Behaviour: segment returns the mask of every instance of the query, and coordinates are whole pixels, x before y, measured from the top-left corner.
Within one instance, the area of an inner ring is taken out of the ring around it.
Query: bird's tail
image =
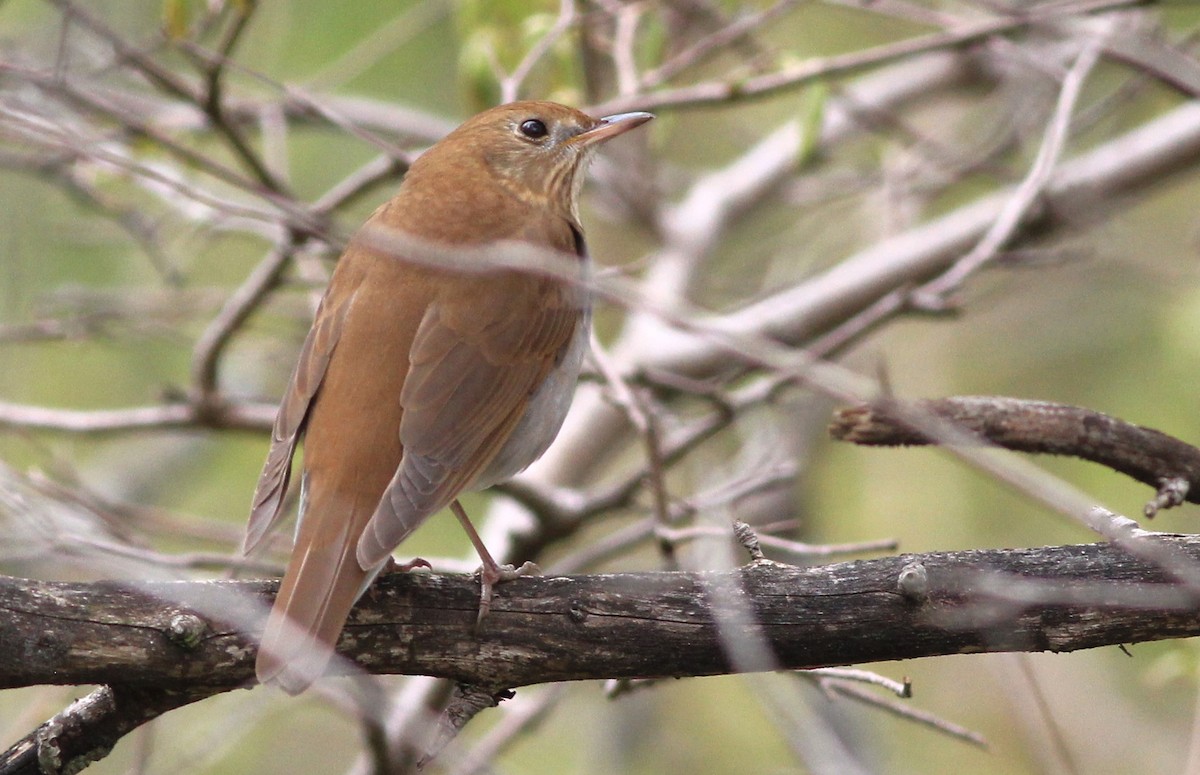
[[[356,558],[357,537],[374,509],[374,504],[368,507],[352,498],[337,497],[336,493],[313,493],[313,499],[302,498],[303,507],[294,549],[261,639],[256,664],[256,675],[262,684],[274,683],[293,696],[303,691],[324,672],[349,613],[357,598],[377,573],[381,565],[368,570],[361,568]]]

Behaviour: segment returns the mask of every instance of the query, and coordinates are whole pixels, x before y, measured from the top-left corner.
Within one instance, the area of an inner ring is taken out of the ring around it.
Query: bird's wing
[[[282,512],[282,502],[289,483],[293,455],[314,397],[320,386],[341,333],[347,312],[353,302],[356,283],[338,284],[336,275],[319,306],[313,324],[305,340],[288,388],[283,397],[274,423],[270,448],[256,487],[243,546],[243,553],[251,552],[278,521]]]
[[[566,352],[577,325],[581,325],[581,292],[549,279],[524,274],[506,273],[479,277],[460,284],[454,294],[434,301],[426,312],[413,343],[409,370],[400,399],[404,410],[399,433],[404,450],[402,462],[359,541],[358,560],[364,569],[379,563],[428,516],[449,504],[490,464],[523,416],[530,398]]]

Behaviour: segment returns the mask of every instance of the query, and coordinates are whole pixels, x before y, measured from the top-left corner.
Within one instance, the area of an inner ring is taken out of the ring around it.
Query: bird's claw
[[[477,629],[490,610],[491,601],[495,585],[513,580],[525,576],[535,576],[542,575],[541,568],[534,563],[527,561],[517,568],[510,564],[501,565],[483,566],[477,572],[480,577],[481,588],[479,609],[475,625]]]
[[[400,563],[396,561],[394,557],[389,556],[382,570],[383,575],[395,573],[404,573],[409,572],[418,567],[428,569],[432,569],[431,564],[423,558],[417,557],[406,563]]]

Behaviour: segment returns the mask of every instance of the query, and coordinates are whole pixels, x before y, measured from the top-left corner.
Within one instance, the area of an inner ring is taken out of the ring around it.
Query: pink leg
[[[537,567],[531,563],[526,563],[518,570],[509,565],[501,566],[494,559],[482,541],[459,501],[455,499],[449,507],[459,521],[481,559],[482,567],[480,571],[481,583],[481,593],[477,624],[482,621],[489,611],[494,587],[498,583],[538,572]]]

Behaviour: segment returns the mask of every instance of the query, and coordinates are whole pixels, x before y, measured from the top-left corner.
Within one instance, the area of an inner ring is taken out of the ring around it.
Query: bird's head
[[[421,159],[428,163],[444,157],[482,164],[485,171],[521,199],[574,214],[586,164],[596,147],[608,140],[649,121],[654,115],[642,112],[624,113],[597,119],[570,107],[547,101],[521,101],[496,107],[474,116],[429,150]]]

